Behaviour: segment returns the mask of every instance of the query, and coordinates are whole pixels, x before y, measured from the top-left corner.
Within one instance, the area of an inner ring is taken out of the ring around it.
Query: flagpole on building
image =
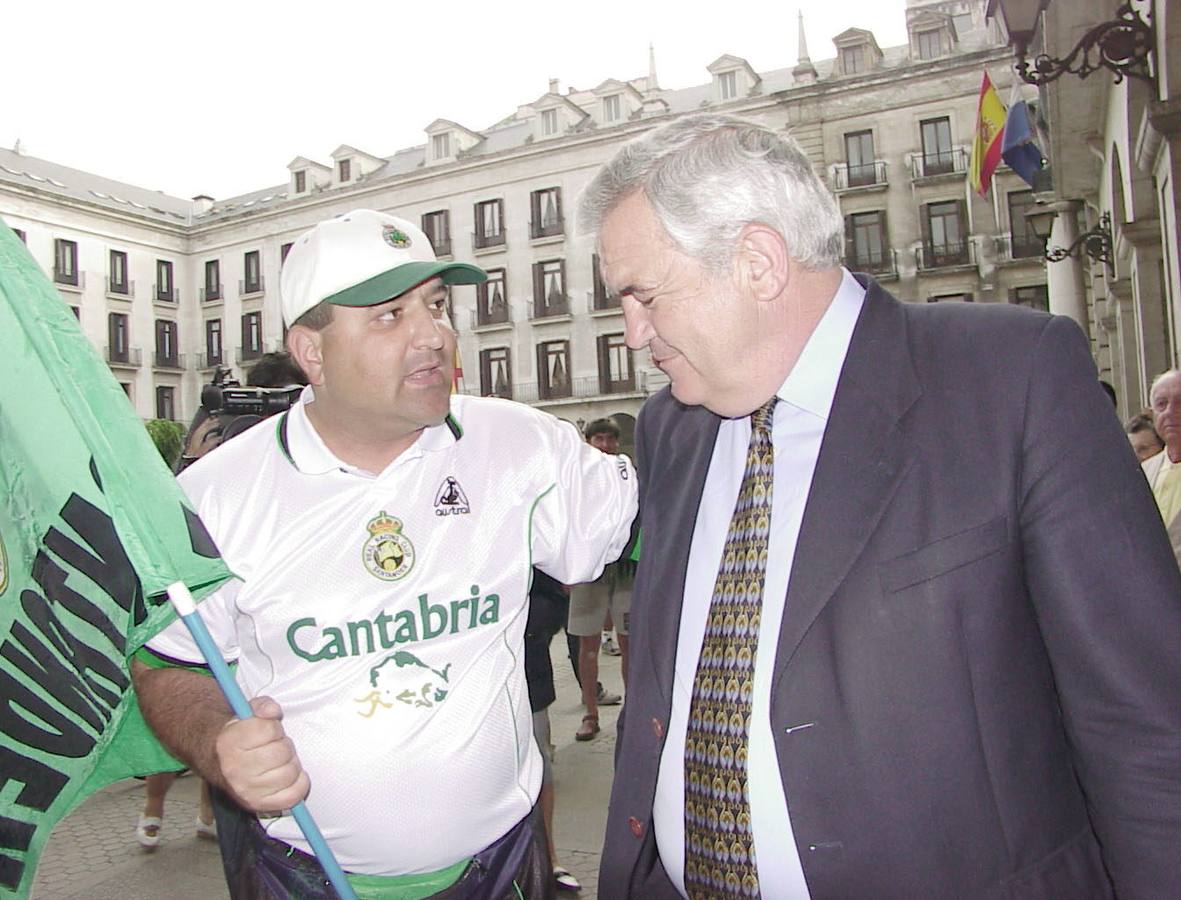
[[[202,653],[231,709],[239,719],[251,718],[253,713],[244,695],[216,647],[198,611],[188,587],[178,581],[167,588],[168,597]],[[341,900],[358,900],[337,860],[302,800],[290,808],[292,814]]]

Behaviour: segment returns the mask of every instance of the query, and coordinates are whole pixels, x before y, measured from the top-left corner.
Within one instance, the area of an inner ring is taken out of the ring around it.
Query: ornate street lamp
[[[1110,214],[1104,211],[1095,227],[1082,233],[1066,248],[1061,247],[1047,248],[1044,255],[1045,259],[1050,262],[1058,262],[1068,258],[1079,258],[1084,252],[1092,261],[1104,263],[1110,272],[1114,272],[1113,242],[1110,224]],[[1026,214],[1026,220],[1034,234],[1043,241],[1048,241],[1054,220],[1059,211],[1054,204],[1035,204]]]
[[[995,16],[999,12],[1017,53],[1016,71],[1025,82],[1039,86],[1053,81],[1065,74],[1075,74],[1081,79],[1102,68],[1115,73],[1115,83],[1119,83],[1128,75],[1156,84],[1149,62],[1155,38],[1152,26],[1145,21],[1133,7],[1131,0],[1126,0],[1117,8],[1114,19],[1096,25],[1087,31],[1071,51],[1060,60],[1041,52],[1029,63],[1027,52],[1037,29],[1042,11],[1047,8],[1051,0],[989,0],[987,16]]]

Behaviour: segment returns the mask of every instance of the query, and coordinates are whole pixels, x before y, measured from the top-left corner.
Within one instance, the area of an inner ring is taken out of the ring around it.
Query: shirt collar
[[[777,393],[780,400],[826,420],[830,412],[840,374],[865,297],[865,288],[855,280],[847,269],[842,269],[842,280],[829,306],[806,343],[800,356]]]
[[[314,475],[340,471],[372,478],[375,474],[347,463],[337,457],[325,444],[308,417],[306,407],[315,400],[311,385],[305,386],[298,399],[284,416],[279,417],[277,438],[284,453],[292,464],[302,473]],[[450,412],[444,422],[424,429],[419,438],[399,459],[421,456],[425,452],[443,450],[458,441],[463,432],[454,416]]]

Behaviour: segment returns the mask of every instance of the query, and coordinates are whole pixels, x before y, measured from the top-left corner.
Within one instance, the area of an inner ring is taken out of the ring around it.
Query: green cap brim
[[[479,267],[466,263],[430,261],[412,261],[401,265],[344,290],[325,298],[325,302],[337,305],[356,307],[366,307],[386,302],[399,296],[418,285],[434,277],[440,277],[444,284],[479,284],[487,280],[487,274]]]

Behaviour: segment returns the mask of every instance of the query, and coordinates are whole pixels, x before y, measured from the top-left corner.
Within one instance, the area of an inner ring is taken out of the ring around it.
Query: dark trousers
[[[219,843],[227,883],[232,900],[334,900],[336,894],[316,858],[268,836],[256,818],[233,803],[224,792],[212,789]],[[546,835],[540,809],[535,808],[503,837],[475,855],[455,884],[431,896],[433,900],[554,900],[556,885],[550,864]]]

